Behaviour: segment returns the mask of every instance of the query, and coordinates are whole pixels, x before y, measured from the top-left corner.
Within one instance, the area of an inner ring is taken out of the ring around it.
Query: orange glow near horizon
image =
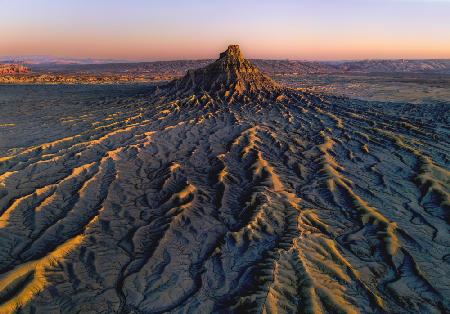
[[[49,38],[44,41],[40,40],[33,41],[29,39],[25,42],[12,39],[9,43],[10,48],[1,55],[50,55],[68,57],[109,59],[144,60],[167,60],[216,58],[218,53],[223,50],[229,44],[233,43],[240,44],[247,58],[282,59],[333,60],[356,59],[397,59],[402,58],[409,59],[443,59],[450,58],[450,42],[439,44],[431,44],[423,45],[413,42],[403,41],[402,45],[394,45],[386,40],[372,40],[365,42],[355,42],[343,40],[339,42],[328,42],[317,40],[304,40],[300,43],[289,43],[277,42],[275,38],[270,44],[241,40],[231,40],[219,42],[209,42],[208,45],[195,42],[144,42],[138,39],[134,40],[126,39],[122,41],[103,41],[95,38],[89,39],[71,38],[69,42],[55,38]]]
[[[250,58],[323,60],[408,58],[450,58],[450,2],[419,0],[371,0],[363,1],[349,0],[335,1],[327,0],[319,4],[311,0],[301,1],[284,0],[277,4],[263,0],[259,1],[253,0],[239,4],[239,9],[231,17],[221,13],[238,4],[235,0],[206,3],[196,0],[187,4],[179,0],[169,4],[159,1],[132,1],[127,5],[115,0],[80,1],[62,4],[55,0],[18,0],[2,4],[10,14],[0,20],[0,56],[45,55],[86,58],[133,60],[137,61],[214,58],[230,43],[240,44],[246,56]]]

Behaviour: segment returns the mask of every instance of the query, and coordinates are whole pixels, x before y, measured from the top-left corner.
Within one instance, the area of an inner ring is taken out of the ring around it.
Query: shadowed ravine
[[[450,236],[449,108],[382,103],[375,103],[297,92],[278,85],[243,58],[237,46],[230,46],[220,59],[203,69],[188,72],[186,77],[159,88],[144,100],[146,105],[131,107],[106,117],[100,110],[92,112],[99,121],[81,133],[27,149],[0,159],[0,313],[208,313],[212,312],[251,313],[442,313],[450,311]]]

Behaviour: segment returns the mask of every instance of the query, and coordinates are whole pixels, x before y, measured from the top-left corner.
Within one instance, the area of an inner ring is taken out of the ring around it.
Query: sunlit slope
[[[238,72],[231,85],[224,84],[231,75],[221,73],[216,82],[191,91],[188,83],[176,82],[156,92],[151,104],[104,117],[83,132],[3,157],[0,164],[0,313],[24,312],[55,313],[99,312],[106,313],[220,312],[291,313],[360,313],[407,312],[436,313],[449,311],[450,286],[449,189],[449,108],[441,108],[438,115],[424,106],[380,104],[294,92],[273,84],[251,68],[251,76]],[[231,74],[242,59],[240,53],[221,57],[232,58]],[[254,79],[262,91],[246,88]],[[185,86],[176,98],[173,87]]]

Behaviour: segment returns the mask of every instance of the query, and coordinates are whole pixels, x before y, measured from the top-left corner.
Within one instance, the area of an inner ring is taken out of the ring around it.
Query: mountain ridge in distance
[[[251,62],[267,72],[272,74],[281,73],[311,73],[352,72],[367,73],[383,72],[408,73],[450,73],[450,59],[376,59],[354,60],[319,61],[287,59],[280,60],[264,59],[252,59]],[[149,61],[113,60],[89,58],[75,58],[44,56],[5,56],[0,58],[0,63],[23,63],[38,71],[58,71],[62,72],[93,71],[124,71],[129,70],[136,71],[148,69],[157,70],[159,65],[164,64],[173,65],[176,72],[178,67],[184,69],[183,63],[187,63],[192,67],[200,67],[204,65],[205,61],[213,61],[212,59],[196,60]]]

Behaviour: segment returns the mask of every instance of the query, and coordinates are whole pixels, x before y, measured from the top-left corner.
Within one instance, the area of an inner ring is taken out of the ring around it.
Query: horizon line
[[[15,56],[11,55],[4,55],[0,56],[0,62],[15,62],[27,64],[25,60],[21,60],[19,59],[34,58],[51,58],[55,59],[54,61],[40,62],[38,64],[53,64],[59,61],[74,61],[85,62],[90,60],[98,62],[92,63],[84,63],[84,65],[95,64],[106,64],[129,63],[141,63],[164,62],[189,61],[203,61],[216,60],[218,57],[204,58],[190,58],[182,59],[178,58],[170,59],[128,59],[112,58],[90,57],[77,57],[58,55],[34,54],[28,55],[19,55]],[[388,60],[393,61],[406,60],[404,61],[427,60],[450,60],[450,56],[448,57],[417,57],[407,58],[401,57],[383,58],[385,57],[377,58],[378,57],[370,58],[331,59],[293,58],[266,58],[262,57],[254,58],[250,57],[245,59],[252,60],[285,61],[319,62],[346,62],[369,61],[384,61]],[[79,63],[73,62],[66,65],[82,65]]]

